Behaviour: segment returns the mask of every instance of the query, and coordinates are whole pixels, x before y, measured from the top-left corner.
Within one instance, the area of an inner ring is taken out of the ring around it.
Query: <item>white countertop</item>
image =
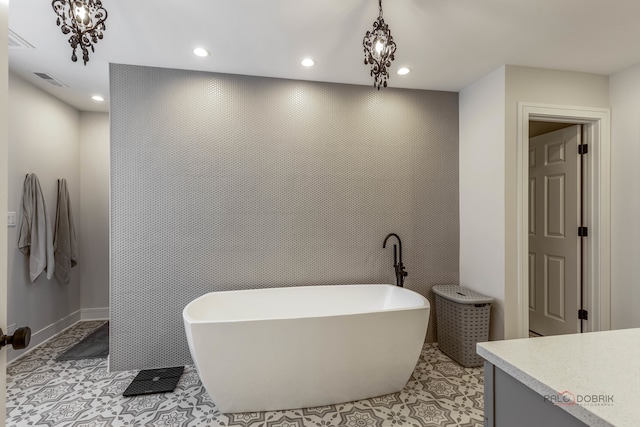
[[[575,396],[575,404],[564,404],[559,406],[590,426],[638,426],[640,421],[640,329],[626,329],[620,330],[489,342],[477,344],[477,353],[486,360],[543,396]],[[593,403],[594,399],[601,402]]]

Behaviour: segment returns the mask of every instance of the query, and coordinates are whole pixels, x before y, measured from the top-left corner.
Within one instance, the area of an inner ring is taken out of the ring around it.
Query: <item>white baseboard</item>
[[[10,363],[26,355],[45,342],[49,340],[61,332],[74,324],[80,320],[80,309],[69,315],[47,326],[36,332],[32,332],[30,344],[28,348],[23,350],[15,350],[11,348],[8,348],[7,355],[7,363]]]
[[[81,309],[80,311],[81,313],[80,318],[82,321],[91,320],[109,320],[110,316],[109,307],[103,307],[101,308],[97,308]]]
[[[9,347],[7,350],[7,364],[23,357],[40,346],[79,321],[94,320],[109,320],[109,307],[104,308],[100,308],[82,309],[78,310],[40,330],[32,333],[30,343],[28,348],[23,350],[15,350]]]

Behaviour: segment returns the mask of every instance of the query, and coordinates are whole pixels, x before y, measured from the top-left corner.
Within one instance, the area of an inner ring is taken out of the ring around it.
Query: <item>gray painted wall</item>
[[[80,169],[79,164],[79,127],[80,115],[78,111],[13,74],[9,73],[9,140],[8,211],[17,213],[18,223],[21,210],[23,184],[26,174],[32,172],[38,175],[52,227],[55,221],[58,178],[66,178],[75,221],[77,227],[81,217],[79,206]],[[8,227],[8,322],[17,326],[30,326],[33,334],[30,349],[77,321],[72,315],[80,310],[80,294],[79,267],[72,268],[71,281],[68,285],[60,283],[55,277],[48,281],[45,271],[31,284],[28,272],[28,258],[19,251],[17,246],[19,227]],[[8,353],[9,360],[24,352],[10,349]]]
[[[28,281],[27,258],[17,249],[18,227],[8,227],[8,325],[30,326],[32,330],[32,343],[27,350],[7,350],[8,361],[13,360],[79,320],[108,317],[109,310],[109,115],[105,113],[81,113],[14,74],[9,75],[9,92],[11,107],[9,114],[9,172],[8,211],[20,214],[23,181],[28,171],[38,174],[45,196],[52,225],[55,218],[57,186],[57,177],[67,177],[80,252],[80,262],[72,270],[72,282],[68,285],[62,285],[55,279],[47,280],[43,273],[33,285]]]
[[[82,216],[77,229],[83,263],[79,264],[81,288],[81,305],[83,312],[83,318],[103,318],[108,315],[109,299],[109,170],[110,166],[109,157],[110,150],[109,113],[83,112],[80,115],[80,175],[80,208]]]
[[[640,326],[640,287],[637,282],[640,275],[640,225],[638,221],[640,214],[640,193],[637,189],[640,182],[640,169],[638,165],[640,154],[640,64],[636,65],[610,77],[610,98],[612,114],[611,147],[611,322],[612,329],[636,328]]]
[[[405,285],[432,299],[431,287],[438,283],[458,283],[458,93],[388,89],[377,91],[369,87],[285,80],[111,64],[111,262],[110,273],[111,341],[110,370],[149,368],[191,363],[180,313],[190,300],[210,291],[282,286],[360,283],[394,283],[392,249],[382,249],[383,238],[392,231],[403,237],[404,263],[409,273]],[[427,339],[433,340],[435,322],[432,316]]]

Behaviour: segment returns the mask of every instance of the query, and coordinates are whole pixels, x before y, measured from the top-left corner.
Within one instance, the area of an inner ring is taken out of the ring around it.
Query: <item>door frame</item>
[[[0,215],[6,215],[8,203],[8,78],[8,24],[9,4],[8,0],[0,0],[0,56],[3,67],[0,73],[0,189]],[[7,229],[6,222],[2,221],[0,228],[0,328],[7,334],[7,266],[8,260]],[[0,352],[0,427],[5,427],[6,407],[6,356],[7,350],[3,349]]]
[[[529,313],[528,222],[529,202],[528,198],[529,156],[529,121],[541,121],[583,124],[583,142],[589,143],[589,154],[586,162],[585,179],[583,192],[585,196],[584,211],[589,234],[585,242],[584,260],[587,267],[583,269],[584,279],[584,304],[589,313],[585,331],[602,331],[610,329],[610,247],[610,109],[573,106],[564,106],[525,102],[519,102],[517,116],[517,145],[516,149],[517,163],[516,171],[517,179],[517,299],[518,333],[521,338],[529,337]]]

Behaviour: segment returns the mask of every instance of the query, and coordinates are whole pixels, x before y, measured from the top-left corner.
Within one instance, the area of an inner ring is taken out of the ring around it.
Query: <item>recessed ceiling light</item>
[[[410,73],[410,69],[406,67],[401,67],[403,68],[398,69],[397,74],[401,75],[405,75],[409,73]]]
[[[207,50],[203,48],[198,47],[193,49],[193,52],[196,56],[203,57],[209,56],[210,52]]]
[[[316,62],[312,59],[310,58],[306,58],[301,61],[301,64],[306,67],[310,67],[314,65],[315,63]]]
[[[104,101],[104,97],[103,97],[99,95],[94,95],[90,98],[93,99],[95,101],[100,102]]]

